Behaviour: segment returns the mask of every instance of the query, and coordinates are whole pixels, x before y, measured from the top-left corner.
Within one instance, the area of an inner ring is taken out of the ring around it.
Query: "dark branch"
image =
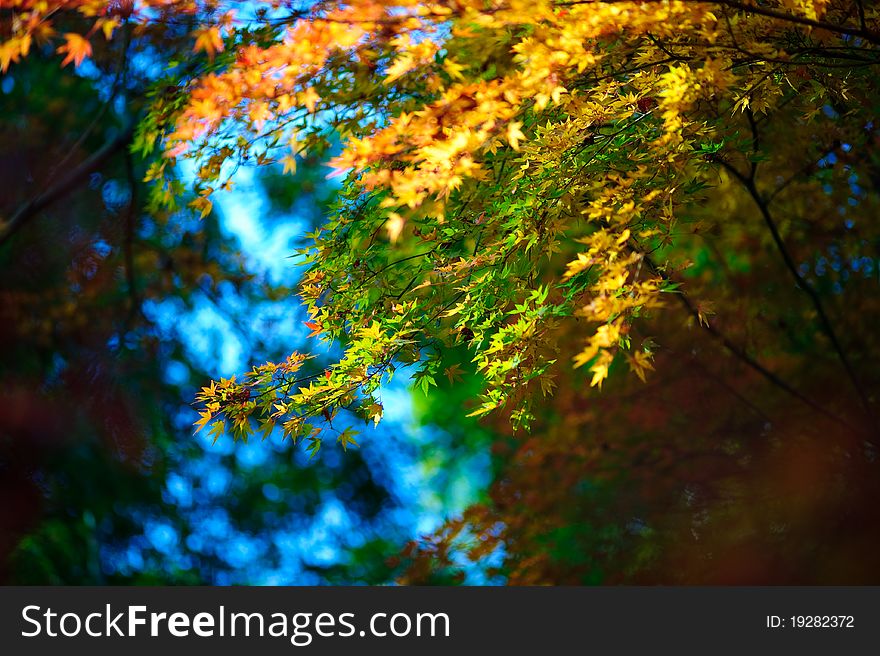
[[[90,175],[101,168],[107,160],[129,143],[133,134],[133,125],[129,125],[117,135],[75,168],[71,170],[56,183],[23,205],[4,223],[0,227],[0,247],[4,244],[11,236],[43,210],[70,193],[84,180]]]
[[[870,43],[880,46],[880,33],[866,28],[864,24],[858,27],[831,23],[765,7],[732,0],[716,0],[712,1],[700,0],[689,0],[695,4],[716,5],[736,10],[745,14],[758,15],[785,22],[828,31],[838,34],[861,38]],[[630,0],[570,0],[557,3],[559,7],[591,4],[613,4],[632,1]],[[647,0],[647,2],[659,2],[662,0]]]
[[[751,176],[746,176],[728,162],[720,158],[719,163],[744,186],[756,205],[788,270],[797,286],[807,294],[819,318],[820,326],[830,342],[860,400],[867,417],[875,425],[873,413],[870,403],[840,342],[818,293],[800,273],[783,240],[766,202],[757,189],[754,178],[754,169]]]
[[[711,335],[725,347],[731,354],[758,373],[772,384],[806,405],[818,413],[851,431],[860,432],[859,429],[796,389],[746,353],[744,349],[737,345],[711,323],[703,320],[698,309],[694,305],[688,296],[684,292],[675,294],[689,314]],[[670,278],[657,267],[647,255],[643,255],[643,260],[654,274],[667,281],[671,282]]]

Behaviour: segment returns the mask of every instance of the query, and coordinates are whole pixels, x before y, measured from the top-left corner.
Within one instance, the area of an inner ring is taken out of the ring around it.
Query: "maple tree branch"
[[[684,292],[675,293],[689,314],[711,335],[723,345],[731,354],[758,373],[772,384],[803,403],[818,413],[846,428],[857,433],[862,431],[844,419],[818,403],[798,390],[746,353],[744,349],[735,343],[711,323],[703,319],[698,309]],[[668,275],[662,272],[648,256],[642,253],[643,260],[655,275],[668,282],[672,282]],[[641,252],[634,249],[633,252]]]
[[[134,265],[134,243],[137,213],[138,213],[137,182],[135,176],[133,159],[130,152],[125,152],[126,174],[130,190],[130,197],[126,214],[124,240],[123,244],[126,280],[127,287],[131,305],[126,322],[126,327],[130,327],[134,319],[142,312],[140,296],[137,287],[136,273]]]
[[[736,10],[746,14],[758,15],[781,21],[828,31],[838,34],[860,38],[873,44],[880,45],[880,32],[867,29],[864,23],[859,27],[831,23],[765,7],[735,0],[686,0],[693,4],[699,4],[716,5]],[[557,7],[563,7],[592,4],[596,5],[609,4],[629,3],[633,0],[570,0],[557,3]],[[663,0],[642,0],[648,3],[657,3]]]
[[[859,22],[862,29],[867,30],[865,13],[863,4],[862,0],[857,0],[856,5],[857,3],[857,9],[859,17]]]
[[[749,125],[752,137],[752,156],[749,163],[750,169],[749,179],[754,181],[757,174],[758,162],[758,153],[760,149],[760,137],[757,124],[752,109],[748,106],[745,112]]]
[[[741,347],[734,342],[704,317],[685,292],[678,289],[675,294],[689,314],[712,336],[727,350],[738,359],[758,373],[770,383],[806,405],[818,413],[853,432],[859,433],[863,431],[818,403],[798,390],[753,358]],[[667,283],[674,283],[670,276],[660,269],[647,253],[629,243],[626,247],[633,253],[639,256],[651,272]]]
[[[133,135],[134,124],[132,122],[80,164],[71,170],[56,183],[24,204],[6,221],[0,224],[0,247],[4,244],[7,240],[29,221],[39,214],[43,210],[70,193],[84,180],[91,174],[100,169],[106,161],[129,143]]]
[[[768,206],[772,204],[775,198],[782,192],[801,177],[811,174],[818,166],[816,161],[809,161],[803,167],[782,181],[769,195],[766,199]],[[839,140],[835,139],[831,146],[825,149],[820,156],[815,158],[817,161],[825,158],[829,155],[838,151],[841,145]]]
[[[769,210],[768,204],[758,190],[755,183],[754,167],[750,176],[746,176],[724,159],[718,159],[719,163],[743,185],[756,205],[772,237],[773,241],[796,285],[807,294],[819,318],[820,326],[830,342],[860,400],[864,410],[872,425],[876,425],[874,414],[866,394],[843,348],[817,291],[800,273],[787,247]]]
[[[772,9],[735,0],[714,0],[709,4],[716,4],[732,8],[745,13],[759,15],[783,21],[825,30],[844,35],[862,38],[871,43],[880,44],[880,33],[868,29],[862,24],[859,28],[831,23]]]

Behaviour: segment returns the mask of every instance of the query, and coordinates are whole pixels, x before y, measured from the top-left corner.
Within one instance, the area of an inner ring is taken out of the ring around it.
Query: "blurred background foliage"
[[[480,386],[470,374],[467,349],[445,353],[442,369],[455,371],[426,397],[400,384],[385,391],[386,421],[360,436],[360,450],[325,449],[315,458],[274,438],[249,444],[193,438],[191,401],[198,387],[213,377],[233,375],[305,345],[304,315],[295,298],[297,241],[321,221],[336,189],[317,160],[302,160],[295,175],[241,170],[236,190],[220,197],[213,213],[200,220],[187,210],[148,214],[144,163],[128,154],[121,136],[140,117],[148,96],[163,92],[161,66],[189,35],[184,23],[139,49],[114,40],[73,74],[48,53],[35,53],[0,79],[0,216],[10,217],[110,143],[120,146],[0,248],[0,582],[31,584],[513,583],[522,584],[681,583],[880,583],[880,482],[877,444],[816,412],[742,363],[685,308],[656,316],[632,338],[656,342],[655,373],[644,384],[634,376],[612,374],[601,393],[588,393],[582,376],[564,368],[555,395],[544,400],[531,434],[511,434],[507,418],[469,419]],[[802,274],[822,296],[876,408],[880,310],[877,213],[878,143],[877,95],[851,100],[861,110],[825,106],[828,145],[775,126],[762,134],[767,151],[778,153],[763,169],[801,169],[780,197],[809,217],[786,226]],[[751,200],[729,180],[721,179],[684,218],[676,248],[658,252],[697,298],[714,300],[698,310],[808,397],[851,417],[859,412],[803,293],[795,287],[757,218]],[[315,372],[331,353],[316,352]]]
[[[404,382],[387,393],[390,420],[369,433],[367,441],[380,440],[389,448],[325,452],[315,459],[275,438],[244,444],[193,437],[191,403],[198,386],[217,375],[231,376],[256,363],[282,358],[305,339],[304,315],[292,293],[298,275],[292,257],[301,236],[321,221],[336,189],[316,159],[304,159],[293,177],[274,169],[241,172],[237,191],[226,194],[213,212],[201,221],[189,210],[148,214],[144,163],[127,153],[124,138],[105,160],[0,247],[0,454],[0,580],[6,583],[73,584],[388,583],[400,569],[393,559],[406,543],[478,497],[488,478],[481,440],[461,440],[418,421]],[[117,139],[141,114],[145,100],[161,90],[162,46],[172,52],[188,34],[184,25],[151,40],[151,50],[133,48],[125,55],[120,39],[74,72],[62,69],[49,53],[36,53],[3,77],[0,92],[0,215],[6,218],[85,165],[91,154]],[[327,353],[316,353],[315,371]]]

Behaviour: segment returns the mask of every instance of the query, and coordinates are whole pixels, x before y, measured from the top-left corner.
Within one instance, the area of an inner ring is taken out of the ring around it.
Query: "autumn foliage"
[[[150,211],[160,215],[187,205],[204,217],[242,165],[281,166],[287,174],[307,157],[322,157],[341,184],[333,211],[300,254],[305,267],[299,290],[314,338],[341,347],[339,358],[315,374],[304,352],[204,386],[197,429],[238,440],[278,430],[316,455],[329,439],[347,449],[363,442],[352,429],[333,426],[340,412],[377,424],[383,416],[382,386],[403,369],[416,389],[441,396],[460,384],[474,392],[460,407],[462,431],[477,417],[493,430],[497,477],[487,500],[406,552],[404,581],[427,582],[456,569],[456,551],[478,561],[497,548],[506,548],[505,573],[513,583],[851,581],[880,574],[868,555],[876,545],[878,382],[877,206],[880,13],[861,0],[688,1],[518,0],[358,0],[310,3],[148,0],[139,2],[4,2],[0,66],[7,71],[39,46],[59,52],[59,65],[82,65],[98,42],[142,33],[159,37],[177,15],[191,17],[190,45],[136,127],[132,150],[149,161]],[[191,190],[180,181],[182,164],[197,172]]]

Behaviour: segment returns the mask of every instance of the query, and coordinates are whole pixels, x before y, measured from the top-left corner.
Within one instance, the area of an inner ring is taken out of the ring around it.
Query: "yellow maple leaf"
[[[195,433],[200,432],[212,418],[213,414],[210,410],[205,410],[200,412],[200,419],[194,423],[197,427]]]
[[[513,121],[508,124],[507,129],[506,136],[509,143],[512,148],[517,151],[519,150],[519,142],[526,139],[525,135],[521,132],[522,123],[517,121]]]
[[[597,386],[601,387],[602,382],[608,377],[608,364],[598,363],[590,368],[594,375],[589,386]]]
[[[321,99],[313,87],[309,87],[303,91],[297,94],[297,98],[298,102],[306,107],[310,113],[314,113],[317,104]]]
[[[394,243],[398,240],[401,233],[405,225],[405,219],[395,212],[391,212],[388,216],[388,220],[385,227],[391,242]]]
[[[193,48],[193,52],[204,51],[208,56],[212,61],[216,53],[221,52],[224,48],[222,38],[218,27],[214,26],[196,30],[192,33],[195,37],[195,43]]]
[[[465,79],[462,71],[466,68],[459,64],[452,58],[448,58],[443,62],[443,67],[445,71],[452,79],[457,80]]]
[[[205,218],[211,212],[213,205],[209,199],[203,196],[200,196],[189,203],[189,206],[200,212],[200,218]]]
[[[288,155],[281,159],[281,161],[283,164],[283,173],[285,174],[289,172],[294,175],[297,167],[295,155]]]

